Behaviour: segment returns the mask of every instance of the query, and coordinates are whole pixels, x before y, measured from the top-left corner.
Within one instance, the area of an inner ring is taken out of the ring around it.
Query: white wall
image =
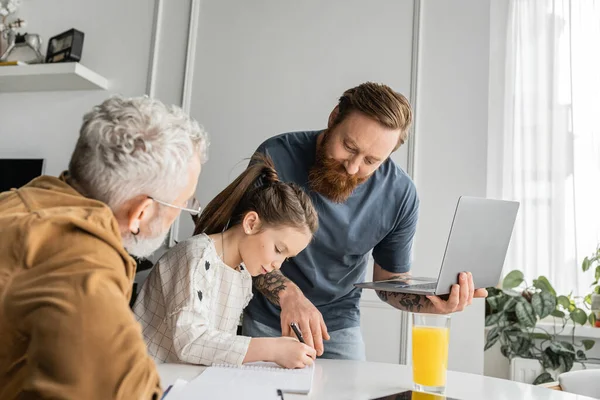
[[[162,0],[162,10],[158,11],[156,30],[157,34],[156,43],[156,57],[154,80],[152,87],[155,96],[165,103],[182,105],[183,89],[187,51],[189,22],[191,9],[191,0],[180,0],[174,1]],[[158,3],[158,0],[154,0],[148,3]]]
[[[488,112],[488,147],[487,194],[494,197],[501,198],[502,185],[503,143],[502,143],[504,124],[505,61],[506,53],[507,28],[509,9],[509,0],[491,0],[490,15],[490,38],[489,89]]]
[[[419,70],[417,94],[416,129],[416,164],[415,179],[421,201],[421,209],[415,245],[415,263],[413,274],[430,276],[438,273],[457,200],[460,195],[486,196],[486,175],[488,112],[488,79],[490,0],[423,0],[422,5]],[[477,300],[466,311],[454,315],[452,321],[449,369],[477,373],[483,373],[484,300]]]
[[[77,137],[83,114],[112,93],[121,93],[125,95],[140,95],[145,93],[154,3],[144,0],[129,0],[125,2],[117,0],[93,1],[67,0],[46,1],[42,0],[23,1],[18,15],[29,23],[26,31],[38,33],[43,37],[44,54],[48,38],[73,27],[85,33],[82,63],[110,80],[110,91],[23,93],[0,93],[0,157],[42,157],[46,159],[46,173],[56,175],[66,168]]]
[[[343,91],[367,80],[385,82],[401,92],[408,94],[410,88],[412,25],[412,0],[377,0],[369,2],[354,0],[284,2],[276,0],[206,0],[201,3],[199,30],[197,38],[197,61],[194,73],[191,113],[203,124],[211,135],[210,161],[206,165],[200,179],[198,195],[202,203],[209,201],[245,168],[247,161],[259,144],[267,138],[285,132],[326,128],[327,118]],[[185,237],[192,231],[188,219],[183,219],[180,237]],[[402,165],[406,164],[406,152],[404,148],[394,156]]]

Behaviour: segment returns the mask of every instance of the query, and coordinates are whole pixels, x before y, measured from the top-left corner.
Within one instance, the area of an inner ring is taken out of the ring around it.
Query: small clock
[[[69,62],[78,62],[81,60],[83,47],[84,33],[75,29],[71,29],[51,38],[48,43],[48,48],[46,56],[46,63]]]

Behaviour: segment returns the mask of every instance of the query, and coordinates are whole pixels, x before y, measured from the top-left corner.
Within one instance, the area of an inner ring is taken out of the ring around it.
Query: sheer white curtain
[[[593,252],[600,240],[600,0],[511,0],[508,19],[505,76],[505,94],[502,151],[503,157],[502,184],[502,197],[521,201],[521,207],[505,269],[522,269],[529,282],[539,275],[546,275],[560,293],[580,295],[587,293],[593,278],[589,273],[584,276],[579,267],[583,258]]]

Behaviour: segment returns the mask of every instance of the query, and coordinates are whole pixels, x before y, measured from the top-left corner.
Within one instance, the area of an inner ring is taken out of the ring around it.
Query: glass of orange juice
[[[412,357],[413,379],[415,390],[442,394],[445,392],[448,358],[449,337],[450,323],[450,315],[443,315],[425,314],[413,313],[412,340]]]

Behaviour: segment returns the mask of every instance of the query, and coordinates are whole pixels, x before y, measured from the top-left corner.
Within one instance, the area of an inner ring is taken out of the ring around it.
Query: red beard
[[[343,165],[343,164],[327,156],[326,151],[326,147],[328,140],[328,132],[325,132],[322,142],[316,153],[315,163],[311,168],[309,172],[309,180],[310,188],[336,203],[342,203],[346,201],[357,187],[368,179],[368,177],[359,177],[355,175],[349,175]]]

